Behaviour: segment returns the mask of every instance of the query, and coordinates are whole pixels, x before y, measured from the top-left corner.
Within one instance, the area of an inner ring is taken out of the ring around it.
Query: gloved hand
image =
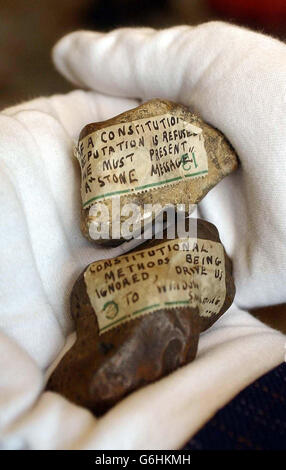
[[[152,29],[122,29],[110,33],[76,32],[65,37],[54,47],[53,56],[57,69],[76,85],[94,91],[75,91],[64,96],[37,99],[3,111],[0,117],[0,193],[1,203],[0,222],[1,336],[0,349],[0,426],[3,448],[147,449],[178,448],[202,426],[215,412],[252,381],[283,361],[285,337],[264,325],[243,310],[256,306],[286,302],[286,221],[286,162],[284,154],[286,143],[286,46],[277,40],[227,24],[214,22],[195,27],[181,26],[157,32]],[[222,131],[236,149],[241,162],[241,168],[214,188],[200,204],[201,215],[217,226],[226,249],[233,262],[237,290],[236,303],[211,329],[201,335],[197,360],[169,376],[132,394],[99,419],[55,393],[43,391],[47,369],[58,355],[73,327],[68,308],[70,290],[78,275],[87,264],[101,257],[118,255],[122,248],[110,250],[95,248],[80,234],[80,174],[77,162],[72,157],[72,143],[85,123],[106,119],[153,97],[170,99],[191,107],[208,122]]]

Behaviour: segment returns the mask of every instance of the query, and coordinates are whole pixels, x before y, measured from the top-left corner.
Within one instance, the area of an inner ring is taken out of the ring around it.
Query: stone
[[[166,100],[154,99],[106,121],[88,124],[81,131],[75,153],[80,163],[82,178],[81,188],[82,206],[82,217],[81,228],[84,235],[90,240],[107,245],[121,244],[125,240],[120,228],[129,215],[122,213],[122,208],[127,204],[135,204],[139,209],[137,220],[141,231],[146,213],[143,206],[159,204],[163,207],[169,204],[177,205],[185,204],[186,215],[189,210],[189,204],[196,204],[223,178],[235,170],[239,164],[234,150],[221,132],[207,124],[196,114],[190,111],[185,107]],[[107,230],[98,238],[98,226],[103,222],[107,225]],[[119,220],[119,233],[111,232],[116,216]],[[115,210],[112,204],[117,197],[120,205]],[[99,203],[102,210],[98,212]],[[154,219],[154,213],[150,217]]]
[[[231,263],[220,241],[217,229],[206,221],[198,220],[197,229],[197,239],[175,239],[153,240],[145,243],[131,252],[109,260],[102,260],[91,263],[79,277],[73,288],[71,296],[71,313],[75,323],[77,339],[73,346],[62,359],[48,381],[47,389],[59,393],[78,405],[89,408],[95,415],[101,415],[123,398],[138,388],[160,379],[180,367],[194,360],[196,355],[199,334],[211,326],[230,306],[234,298],[235,292]]]

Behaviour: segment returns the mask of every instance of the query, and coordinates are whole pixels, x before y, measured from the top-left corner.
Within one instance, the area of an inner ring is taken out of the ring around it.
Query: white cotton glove
[[[223,242],[233,262],[237,291],[236,304],[247,309],[286,301],[286,252],[283,245],[286,237],[286,179],[284,151],[286,144],[286,46],[274,39],[222,23],[210,23],[193,28],[186,26],[157,32],[151,29],[121,29],[108,34],[77,32],[64,37],[54,49],[54,60],[58,69],[75,84],[95,91],[76,91],[63,96],[37,99],[2,112],[0,119],[0,260],[1,297],[0,324],[3,334],[0,344],[0,430],[3,448],[159,449],[180,447],[221,407],[251,382],[283,361],[285,336],[265,326],[234,305],[211,329],[201,335],[197,360],[158,382],[135,392],[98,420],[89,412],[72,404],[55,393],[43,391],[46,370],[57,356],[73,326],[69,316],[68,301],[73,283],[86,264],[101,257],[117,255],[122,248],[110,250],[96,248],[80,234],[80,171],[72,155],[72,142],[86,123],[106,119],[136,105],[138,99],[167,98],[192,107],[207,121],[224,132],[238,153],[241,163],[240,169],[220,183],[199,205],[203,217],[217,225]]]

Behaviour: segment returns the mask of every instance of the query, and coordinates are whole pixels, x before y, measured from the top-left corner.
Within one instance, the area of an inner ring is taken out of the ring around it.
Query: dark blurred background
[[[122,26],[151,26],[160,28],[180,24],[194,25],[207,21],[219,19],[250,27],[256,30],[271,34],[283,40],[286,38],[286,0],[141,0],[0,0],[0,109],[38,96],[69,91],[73,88],[54,69],[51,60],[50,51],[55,42],[65,34],[77,29],[91,29],[105,31]],[[253,313],[265,322],[286,332],[285,305],[256,310]]]
[[[92,29],[106,31],[119,26],[139,25],[159,27],[163,27],[180,24],[188,24],[192,25],[215,19],[223,19],[247,26],[273,34],[283,39],[286,34],[286,0],[141,0],[5,0],[0,1],[0,59],[1,63],[0,72],[0,109],[40,95],[48,95],[53,93],[69,91],[71,87],[53,68],[50,57],[51,48],[58,39],[66,33],[76,29]]]

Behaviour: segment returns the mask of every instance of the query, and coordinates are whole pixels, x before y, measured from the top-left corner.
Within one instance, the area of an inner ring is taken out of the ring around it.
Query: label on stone
[[[224,303],[226,294],[225,279],[225,266],[223,246],[217,242],[201,239],[183,239],[167,240],[155,246],[107,260],[96,261],[87,268],[84,277],[88,296],[97,318],[100,334],[131,320],[156,311],[162,309],[184,307],[198,307],[201,316],[208,317],[219,313]]]
[[[204,144],[202,129],[189,123],[178,117],[168,113],[160,115],[113,125],[98,130],[86,136],[80,141],[76,150],[76,155],[80,163],[82,176],[81,194],[83,207],[87,209],[92,203],[114,196],[151,190],[159,187],[178,183],[186,178],[192,178],[206,175],[208,171],[208,160]]]

